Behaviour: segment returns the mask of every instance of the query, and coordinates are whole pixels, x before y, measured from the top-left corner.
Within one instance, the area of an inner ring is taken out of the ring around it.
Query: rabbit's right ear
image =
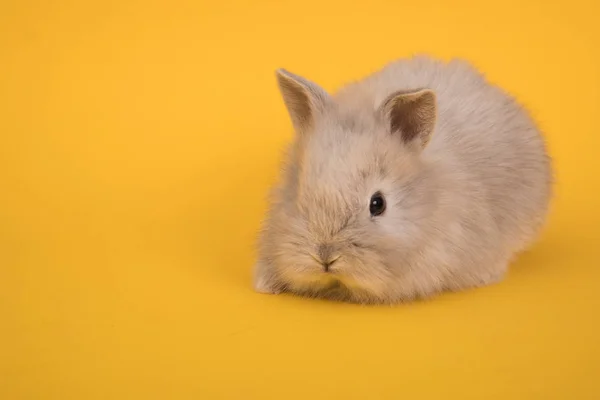
[[[405,144],[417,143],[419,149],[423,149],[430,140],[435,127],[437,110],[435,93],[431,90],[427,89],[423,89],[410,92],[398,92],[394,93],[385,100],[381,108],[388,122],[391,133],[399,136]]]
[[[316,84],[280,68],[276,73],[279,88],[295,129],[298,134],[303,134],[313,127],[315,116],[325,110],[330,101],[330,97],[328,93]]]

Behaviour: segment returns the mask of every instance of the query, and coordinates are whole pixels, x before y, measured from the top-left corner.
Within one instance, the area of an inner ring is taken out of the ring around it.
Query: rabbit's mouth
[[[312,295],[316,297],[328,300],[334,301],[365,304],[374,303],[378,302],[371,294],[360,288],[353,285],[348,285],[343,280],[335,279],[327,286],[322,288]]]
[[[305,278],[302,282],[296,280],[286,285],[284,291],[293,293],[304,297],[317,298],[333,301],[354,303],[369,304],[380,303],[381,299],[353,280],[340,274],[328,273],[321,273],[323,274],[313,275],[309,278]]]
[[[328,281],[326,285],[315,288],[315,296],[323,298],[333,300],[343,301],[349,299],[351,296],[351,291],[341,280],[331,277]]]
[[[344,280],[339,277],[334,276],[329,282],[326,286],[321,287],[318,291],[318,296],[324,298],[332,300],[343,301],[349,301],[355,296],[356,292],[356,288],[352,285],[348,285]]]
[[[334,277],[330,282],[324,289],[324,291],[337,291],[345,289],[348,290],[348,288],[344,285],[342,281]]]

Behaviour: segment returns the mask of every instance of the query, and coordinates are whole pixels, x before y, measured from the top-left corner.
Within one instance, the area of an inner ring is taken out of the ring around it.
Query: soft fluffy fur
[[[255,290],[265,293],[289,292],[361,303],[391,303],[429,296],[445,290],[459,290],[491,284],[502,279],[513,256],[534,240],[545,219],[551,194],[551,166],[542,137],[527,112],[502,90],[490,84],[468,62],[456,60],[446,63],[422,56],[394,62],[363,80],[347,86],[332,96],[313,83],[282,70],[278,71],[278,81],[296,131],[295,141],[290,148],[282,180],[273,192],[259,247],[259,259],[255,268]],[[393,98],[404,93],[426,93],[426,100],[393,115]],[[387,208],[383,215],[373,218],[369,212],[369,199],[378,190],[386,196]],[[329,271],[325,272],[321,262],[332,261]],[[417,130],[417,138],[410,137],[405,130]]]

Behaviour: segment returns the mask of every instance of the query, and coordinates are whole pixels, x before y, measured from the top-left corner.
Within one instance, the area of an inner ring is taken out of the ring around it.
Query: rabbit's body
[[[272,206],[262,234],[255,280],[256,290],[274,293],[282,291],[360,302],[394,302],[427,296],[446,290],[457,290],[494,283],[503,277],[513,256],[532,242],[543,224],[551,195],[551,167],[543,139],[525,110],[500,89],[487,83],[479,73],[463,61],[442,62],[422,57],[395,62],[363,80],[347,86],[331,97],[313,83],[283,71],[279,75],[280,86],[297,132],[283,180],[275,192]],[[383,214],[372,214],[369,204],[379,192],[386,205]]]

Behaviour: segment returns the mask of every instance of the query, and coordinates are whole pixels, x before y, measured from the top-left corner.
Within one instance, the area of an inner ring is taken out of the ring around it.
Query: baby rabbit
[[[296,133],[290,149],[282,178],[272,194],[271,205],[259,240],[259,258],[254,271],[254,287],[257,292],[274,294],[282,292],[360,303],[393,303],[431,296],[444,291],[457,291],[491,284],[502,280],[513,257],[532,242],[543,226],[552,192],[552,171],[544,140],[527,112],[502,90],[492,85],[467,62],[459,60],[446,62],[420,56],[394,62],[361,81],[350,84],[332,96],[314,83],[284,70],[277,70],[278,84]]]

